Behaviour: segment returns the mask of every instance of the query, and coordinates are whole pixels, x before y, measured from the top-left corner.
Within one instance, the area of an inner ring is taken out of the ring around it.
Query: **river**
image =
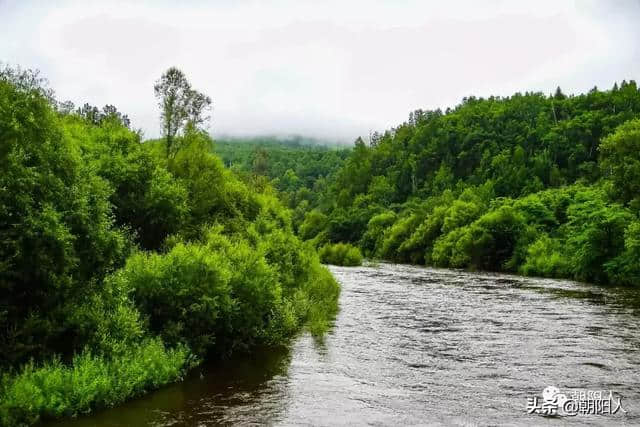
[[[352,268],[330,267],[342,287],[339,313],[332,329],[321,341],[303,333],[286,348],[257,351],[250,357],[238,357],[223,363],[209,364],[196,369],[186,380],[117,407],[88,416],[53,424],[57,426],[201,426],[225,424],[349,425],[640,425],[640,307],[633,291],[598,287],[574,282],[424,268],[390,264]],[[527,399],[542,395],[543,388],[552,385],[563,391],[579,389],[613,391],[616,405],[619,397],[623,408],[613,415],[586,415],[550,417],[527,413]]]

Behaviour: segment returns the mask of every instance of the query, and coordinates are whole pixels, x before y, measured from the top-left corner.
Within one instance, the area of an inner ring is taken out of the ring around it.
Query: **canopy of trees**
[[[327,184],[342,165],[351,150],[342,146],[308,138],[295,137],[289,138],[264,138],[234,139],[224,139],[215,141],[214,150],[229,167],[246,181],[259,186],[267,182],[278,191],[278,196],[283,203],[293,210],[293,224],[296,230],[309,208],[319,203],[319,196],[326,191]]]
[[[176,136],[189,124],[196,127],[208,120],[206,113],[212,102],[210,97],[193,89],[182,71],[174,67],[170,67],[154,85],[154,90],[161,112],[162,133],[165,139],[167,155],[172,155],[176,150],[174,146]]]
[[[516,94],[510,97],[467,98],[454,109],[412,112],[407,122],[382,134],[375,134],[368,145],[359,138],[346,161],[324,185],[325,191],[305,208],[304,219],[298,228],[301,237],[321,246],[328,242],[347,242],[358,245],[366,256],[403,262],[510,272],[587,280],[603,283],[640,285],[640,266],[637,255],[640,201],[640,92],[635,82],[624,82],[606,91],[595,89],[584,95],[565,96],[559,88],[551,97],[536,93]]]
[[[293,233],[290,211],[279,202],[267,185],[260,189],[242,181],[211,151],[213,141],[199,126],[197,99],[180,106],[187,110],[187,122],[178,134],[180,121],[171,116],[171,129],[163,140],[143,142],[114,107],[74,109],[69,103],[58,105],[35,72],[8,69],[0,73],[0,320],[0,425],[30,424],[42,419],[81,414],[98,407],[109,406],[179,378],[192,365],[205,358],[224,357],[232,352],[249,350],[256,345],[282,343],[305,324],[315,333],[323,332],[336,311],[339,288],[311,245],[302,243]],[[173,85],[162,86],[159,92],[173,96]]]

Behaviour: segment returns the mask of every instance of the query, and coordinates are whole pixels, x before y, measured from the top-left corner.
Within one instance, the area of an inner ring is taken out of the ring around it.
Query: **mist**
[[[401,123],[411,110],[454,107],[465,96],[509,95],[517,91],[553,92],[558,85],[567,93],[585,92],[594,86],[606,88],[623,79],[637,79],[640,73],[639,28],[640,3],[634,1],[606,2],[482,2],[461,1],[451,2],[385,1],[322,2],[302,1],[255,2],[140,2],[133,5],[119,2],[39,2],[0,1],[0,62],[41,70],[56,90],[57,99],[97,105],[113,104],[130,116],[134,127],[143,129],[146,138],[160,135],[158,107],[153,95],[153,84],[170,65],[183,69],[195,88],[211,96],[214,106],[210,130],[214,136],[300,135],[345,142]]]

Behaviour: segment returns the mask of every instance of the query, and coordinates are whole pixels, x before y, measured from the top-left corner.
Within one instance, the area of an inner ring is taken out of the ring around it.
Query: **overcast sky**
[[[586,91],[595,85],[606,89],[622,79],[640,79],[640,0],[600,1],[354,1],[233,1],[65,2],[0,0],[0,61],[43,71],[60,100],[98,105],[113,104],[129,115],[135,127],[143,129],[147,138],[159,135],[158,111],[152,84],[171,65],[184,70],[194,87],[214,98],[212,134],[299,134],[350,141],[373,130],[384,130],[405,121],[410,110],[453,107],[465,96],[508,95],[516,91],[534,90],[550,93],[559,85],[567,93]]]

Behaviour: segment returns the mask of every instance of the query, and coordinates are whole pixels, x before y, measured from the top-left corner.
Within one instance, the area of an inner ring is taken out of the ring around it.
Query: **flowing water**
[[[86,417],[55,424],[71,426],[201,426],[226,424],[336,425],[640,425],[640,307],[633,291],[609,289],[571,282],[381,264],[377,266],[353,268],[330,267],[342,286],[341,310],[331,331],[321,341],[303,333],[286,349],[256,351],[253,356],[201,367],[185,380],[127,404]],[[527,413],[527,398],[539,396],[549,384],[561,389],[612,390],[615,398],[621,397],[622,408],[614,415],[588,415],[549,417]]]

